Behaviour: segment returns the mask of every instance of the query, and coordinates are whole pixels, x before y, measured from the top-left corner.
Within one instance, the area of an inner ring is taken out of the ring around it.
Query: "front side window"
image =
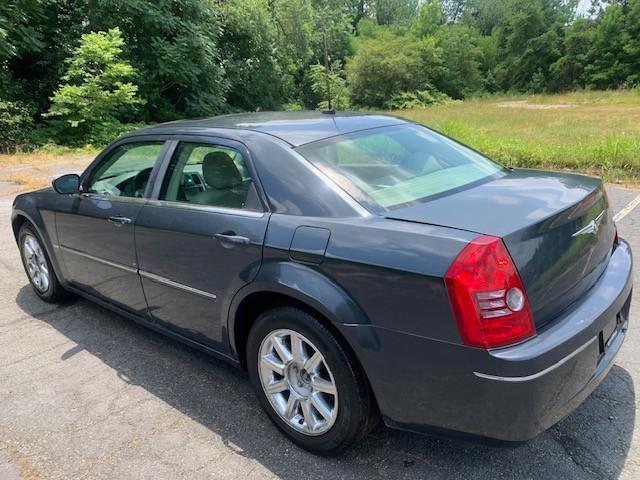
[[[161,188],[160,199],[164,200],[226,208],[253,210],[260,210],[260,206],[253,181],[249,173],[245,159],[240,152],[230,147],[207,144],[181,142],[174,153]]]
[[[162,149],[164,142],[131,143],[118,146],[92,171],[86,185],[86,192],[91,193],[119,197],[139,198],[143,197],[154,165]]]
[[[431,196],[447,192],[493,176],[502,171],[502,167],[470,149],[450,139],[418,125],[401,125],[367,130],[308,144],[296,149],[300,154],[325,173],[356,199],[373,204],[384,209],[391,209],[421,201]]]

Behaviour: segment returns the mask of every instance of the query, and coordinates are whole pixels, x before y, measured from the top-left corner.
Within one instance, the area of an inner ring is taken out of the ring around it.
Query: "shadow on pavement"
[[[122,381],[139,386],[221,437],[226,445],[236,453],[255,460],[279,477],[286,479],[311,478],[369,478],[373,477],[420,478],[618,478],[627,457],[635,424],[635,393],[632,378],[625,369],[615,366],[601,385],[573,414],[533,441],[521,447],[504,449],[381,429],[339,458],[327,459],[316,457],[294,446],[279,433],[259,407],[245,374],[225,364],[84,300],[78,299],[53,310],[38,299],[28,285],[19,290],[16,301],[24,312],[48,324],[77,344],[62,355],[60,361],[65,362],[84,349],[115,370]]]

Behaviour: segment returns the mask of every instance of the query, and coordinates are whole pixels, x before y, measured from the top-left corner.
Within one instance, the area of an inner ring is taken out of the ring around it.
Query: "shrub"
[[[453,101],[449,96],[432,88],[430,89],[413,92],[404,92],[394,96],[384,104],[385,109],[403,110],[407,110],[449,103]]]
[[[403,93],[425,90],[441,76],[442,64],[440,52],[433,38],[420,39],[409,36],[398,36],[388,32],[380,32],[373,38],[365,38],[360,41],[356,53],[347,65],[350,99],[354,104],[369,107],[381,107],[392,97]]]
[[[19,102],[13,102],[0,100],[0,151],[7,151],[12,150],[25,141],[33,127],[32,113],[25,105]]]

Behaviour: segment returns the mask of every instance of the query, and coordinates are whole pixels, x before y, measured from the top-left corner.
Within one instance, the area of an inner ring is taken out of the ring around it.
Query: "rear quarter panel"
[[[330,308],[334,315],[333,321],[344,324],[361,323],[383,328],[456,343],[460,340],[443,279],[444,274],[455,257],[476,234],[452,229],[373,217],[342,219],[324,219],[273,214],[270,221],[265,242],[263,268],[274,262],[287,263],[294,262],[312,270],[342,291],[364,313],[358,321],[347,315],[341,316],[339,309]],[[331,233],[324,257],[315,262],[293,261],[289,250],[294,232],[301,226],[325,228]]]

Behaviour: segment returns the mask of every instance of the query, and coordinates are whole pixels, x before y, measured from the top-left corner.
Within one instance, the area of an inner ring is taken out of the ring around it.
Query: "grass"
[[[33,166],[47,166],[63,164],[73,164],[86,161],[86,159],[95,157],[100,152],[96,148],[89,146],[81,148],[71,148],[54,145],[47,145],[37,150],[31,151],[19,151],[15,153],[7,154],[0,154],[0,167]]]
[[[585,91],[555,95],[515,96],[498,96],[476,99],[423,109],[393,112],[398,115],[434,128],[480,151],[504,165],[559,170],[572,170],[603,177],[606,181],[629,184],[640,184],[640,89],[624,91]]]

